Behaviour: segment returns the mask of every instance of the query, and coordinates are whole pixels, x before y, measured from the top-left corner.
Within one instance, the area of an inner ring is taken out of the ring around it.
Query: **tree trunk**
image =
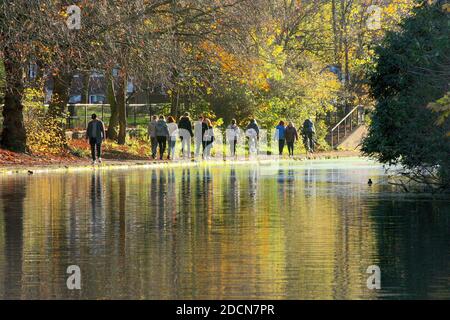
[[[24,247],[24,213],[27,209],[24,209],[24,200],[27,194],[27,183],[21,179],[11,179],[2,187],[1,196],[3,205],[0,206],[3,212],[2,226],[3,232],[3,252],[5,259],[4,272],[8,274],[8,278],[3,287],[3,292],[8,298],[15,299],[21,299],[21,293],[16,289],[21,287],[23,278],[22,269],[24,266],[22,258]]]
[[[59,72],[53,76],[53,89],[52,96],[48,112],[49,116],[55,119],[59,120],[56,128],[57,134],[60,138],[64,145],[66,145],[66,141],[64,124],[65,120],[66,114],[65,110],[69,100],[69,94],[72,77],[71,73],[65,72]]]
[[[82,83],[83,85],[81,95],[81,103],[84,104],[88,104],[89,102],[90,75],[90,71],[86,71],[82,73]]]
[[[61,72],[53,75],[53,86],[52,97],[50,102],[48,111],[51,116],[55,116],[60,117],[65,115],[65,110],[69,100],[69,94],[70,86],[72,78],[72,75],[68,73],[63,73]]]
[[[334,0],[332,0],[332,22],[333,32],[334,52],[334,63],[338,65],[339,65],[339,57],[338,38],[337,19],[336,5],[336,1]]]
[[[22,99],[24,91],[23,78],[23,69],[20,57],[20,53],[16,52],[8,46],[5,46],[3,51],[4,59],[6,86],[3,111],[3,130],[1,136],[1,144],[3,148],[13,151],[20,152],[26,152],[26,133],[23,118],[23,110]]]
[[[127,77],[126,73],[122,70],[119,76],[119,82],[116,101],[117,102],[119,129],[118,137],[117,141],[119,145],[124,145],[126,141],[126,130],[127,126],[126,109],[126,91]]]
[[[175,117],[179,116],[178,115],[179,99],[179,91],[177,90],[178,91],[174,91],[171,98],[171,107],[170,114]]]
[[[118,136],[117,128],[118,126],[118,115],[117,102],[115,90],[115,84],[113,75],[111,70],[108,70],[106,75],[107,83],[107,99],[110,106],[110,110],[111,114],[108,127],[107,134],[107,138],[111,140],[117,140]]]

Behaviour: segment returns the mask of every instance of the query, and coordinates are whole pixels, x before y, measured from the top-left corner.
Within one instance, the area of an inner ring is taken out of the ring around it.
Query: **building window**
[[[90,95],[89,98],[90,104],[101,104],[105,103],[105,99],[106,100],[104,95]]]

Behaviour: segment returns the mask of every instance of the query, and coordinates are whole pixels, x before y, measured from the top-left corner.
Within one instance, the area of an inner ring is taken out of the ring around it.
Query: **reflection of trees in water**
[[[449,204],[425,202],[422,206],[407,201],[395,202],[375,199],[377,185],[372,186],[369,199],[364,192],[345,193],[329,192],[335,183],[321,187],[331,173],[313,169],[304,179],[304,169],[277,168],[268,176],[262,167],[227,168],[199,166],[179,169],[104,173],[76,175],[76,179],[53,176],[53,180],[38,176],[29,177],[25,205],[21,206],[25,193],[24,182],[8,180],[0,192],[0,216],[7,232],[5,238],[7,268],[9,295],[13,296],[12,290],[21,290],[30,297],[68,296],[64,281],[54,280],[55,274],[65,275],[66,262],[81,262],[82,274],[89,277],[79,296],[93,298],[113,297],[154,298],[225,298],[242,296],[276,298],[349,298],[376,297],[380,292],[367,292],[365,268],[371,264],[379,264],[382,272],[382,288],[400,284],[405,287],[404,292],[431,292],[431,297],[449,297],[443,289],[448,277],[448,250]],[[99,237],[93,237],[95,218],[101,219],[103,209],[108,213]],[[18,216],[2,214],[15,211],[27,213],[22,228]],[[45,185],[53,186],[49,198],[39,201]],[[23,241],[24,249],[17,249],[17,239]],[[317,178],[317,173],[324,175],[324,179]],[[311,189],[318,189],[313,197]]]
[[[127,190],[125,176],[123,174],[118,177],[119,189],[119,213],[118,211],[119,217],[119,260],[121,266],[125,266],[126,252],[126,208]]]
[[[376,230],[382,279],[382,288],[388,288],[395,294],[403,294],[407,297],[429,299],[449,299],[450,259],[450,205],[449,201],[414,200],[410,201],[402,199],[395,201],[381,201],[372,211],[372,218],[376,225]]]
[[[24,179],[19,178],[6,180],[6,185],[2,185],[0,194],[3,205],[1,209],[3,210],[5,241],[5,246],[4,253],[6,261],[4,276],[4,298],[9,299],[20,298],[21,294],[23,247],[23,231],[24,201],[26,194],[26,183]]]

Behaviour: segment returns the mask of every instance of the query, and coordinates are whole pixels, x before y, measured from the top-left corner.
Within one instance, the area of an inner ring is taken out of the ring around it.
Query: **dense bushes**
[[[61,139],[56,130],[63,120],[47,116],[47,111],[42,102],[43,100],[43,95],[40,91],[32,89],[27,89],[25,92],[23,104],[24,104],[24,122],[27,135],[27,148],[29,152],[36,154],[59,154],[64,150],[65,144],[64,146],[65,141]]]
[[[376,49],[377,65],[370,79],[373,96],[377,99],[377,107],[374,113],[368,136],[364,143],[363,150],[367,155],[373,156],[383,163],[403,165],[409,177],[442,190],[448,190],[450,186],[450,138],[447,134],[449,130],[449,118],[442,119],[442,115],[432,110],[429,105],[445,96],[449,89],[450,77],[450,59],[449,14],[438,5],[430,6],[425,4],[417,9],[415,14],[404,22],[399,32],[392,32],[387,35],[383,44]]]

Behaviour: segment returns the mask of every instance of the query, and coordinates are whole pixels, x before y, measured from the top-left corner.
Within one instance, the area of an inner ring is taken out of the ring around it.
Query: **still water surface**
[[[164,299],[359,299],[450,298],[450,200],[397,193],[387,183],[383,168],[378,164],[361,159],[348,159],[306,162],[282,162],[269,165],[258,164],[124,170],[98,170],[90,172],[0,176],[0,297],[30,299],[108,299],[113,298]],[[66,268],[70,265],[79,265],[82,275],[82,290],[68,291]],[[366,286],[366,268],[376,264],[382,269],[381,290],[369,290]],[[370,177],[376,182],[371,188],[366,184]]]

